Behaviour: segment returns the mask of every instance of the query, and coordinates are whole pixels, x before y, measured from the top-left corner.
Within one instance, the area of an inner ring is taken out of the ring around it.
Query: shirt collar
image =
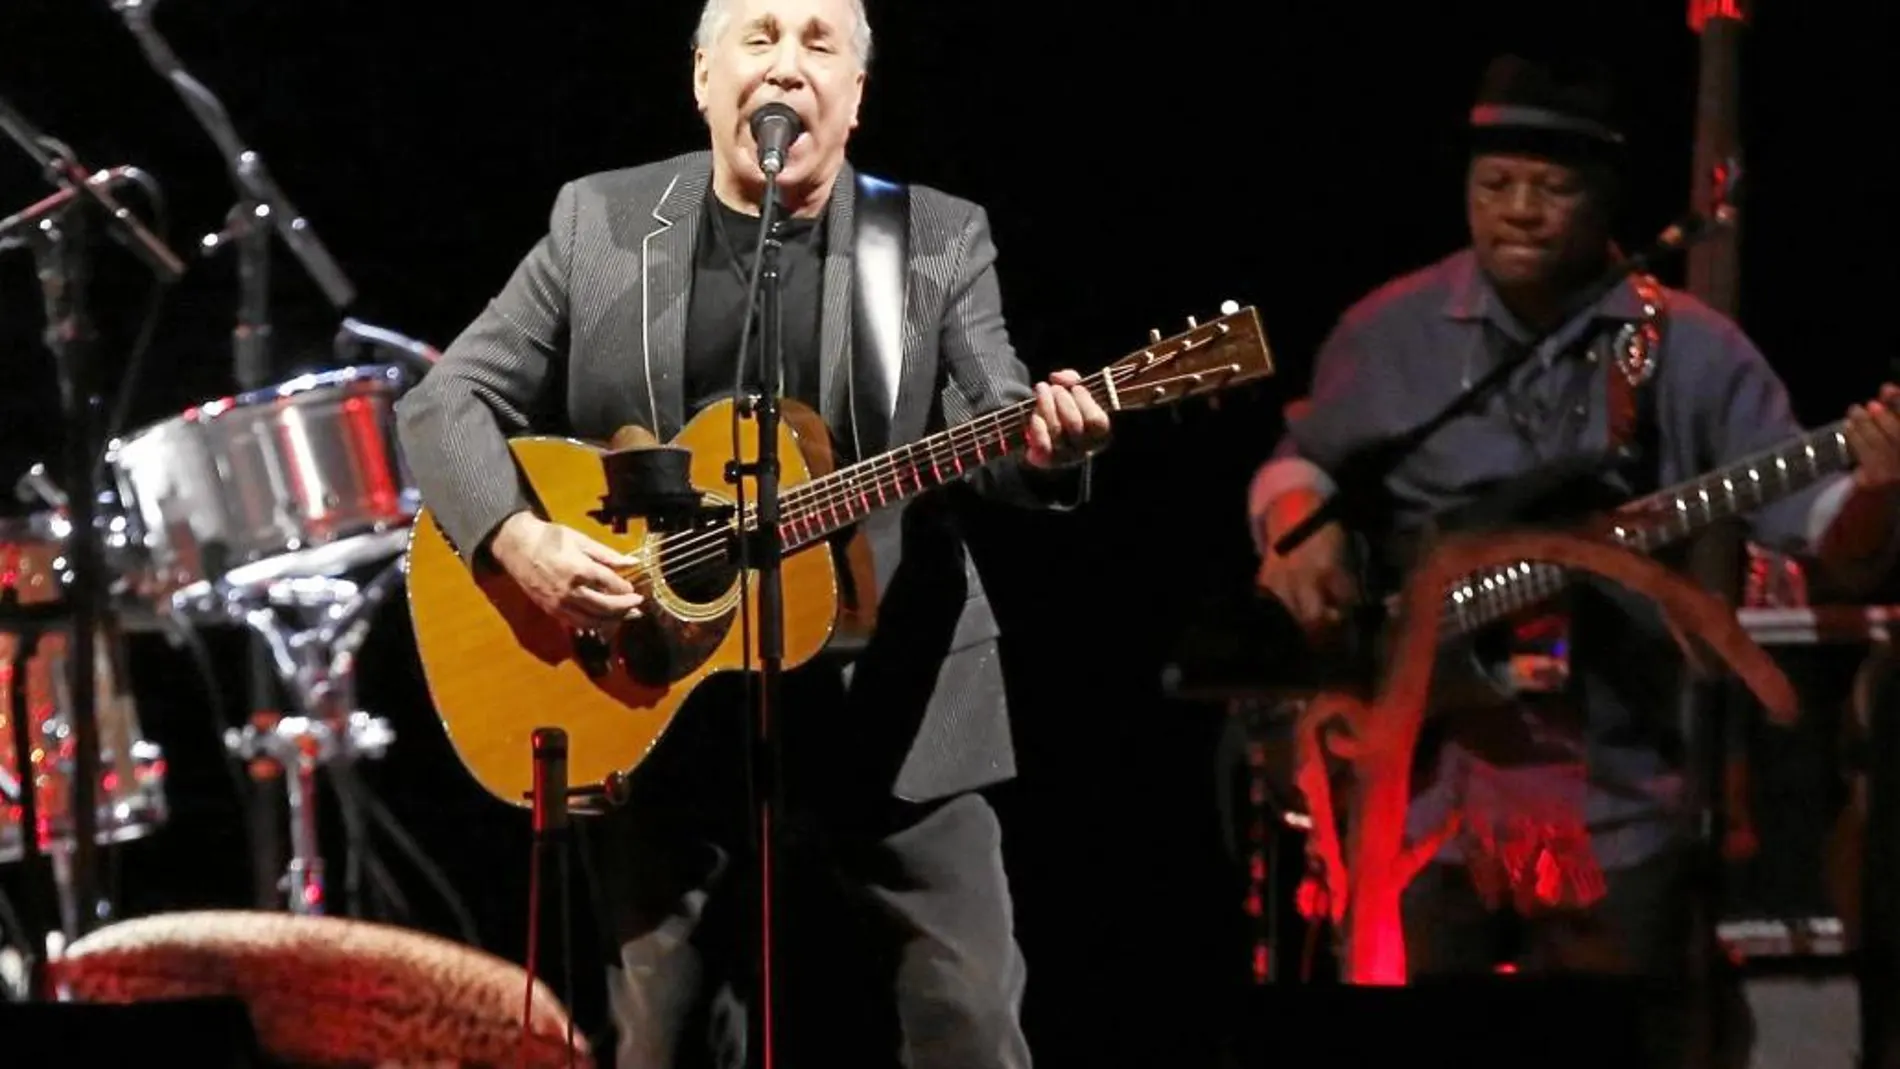
[[[1474,251],[1468,248],[1452,260],[1443,312],[1448,318],[1466,321],[1486,320],[1513,336],[1526,340],[1530,334],[1502,303],[1490,281],[1479,267]],[[1630,279],[1625,278],[1607,293],[1577,315],[1558,333],[1566,333],[1580,321],[1587,319],[1634,322],[1644,319],[1644,302]]]

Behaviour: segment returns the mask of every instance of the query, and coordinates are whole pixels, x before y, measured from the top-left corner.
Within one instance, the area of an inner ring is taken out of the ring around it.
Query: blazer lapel
[[[685,423],[683,380],[685,358],[684,345],[701,209],[710,179],[710,159],[698,159],[675,174],[651,213],[656,225],[642,240],[642,333],[643,369],[655,425],[652,431],[662,440],[671,439]]]
[[[851,350],[853,287],[852,251],[855,234],[853,223],[856,192],[856,171],[847,163],[838,174],[828,209],[825,240],[826,250],[822,301],[820,382],[821,416],[836,437],[845,438],[849,435],[849,411],[842,373],[848,374]]]

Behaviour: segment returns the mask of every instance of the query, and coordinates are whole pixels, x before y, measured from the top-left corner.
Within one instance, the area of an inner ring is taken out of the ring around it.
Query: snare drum
[[[109,444],[107,458],[136,538],[149,561],[150,598],[175,605],[204,597],[220,582],[243,588],[282,579],[335,575],[400,554],[420,502],[396,440],[394,407],[403,377],[394,365],[368,365],[303,376],[268,388],[199,406]]]
[[[12,716],[25,705],[41,853],[73,847],[71,783],[76,762],[75,735],[68,689],[70,626],[0,627],[0,863],[22,858],[21,762],[15,749]],[[95,642],[95,698],[100,780],[95,787],[96,839],[101,843],[123,842],[145,836],[167,820],[167,806],[163,790],[164,764],[161,747],[142,738],[132,695],[122,690],[117,648],[103,628]]]

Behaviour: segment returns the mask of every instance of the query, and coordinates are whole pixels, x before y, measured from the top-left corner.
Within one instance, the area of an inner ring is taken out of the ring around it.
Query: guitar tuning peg
[[[1220,308],[1222,315],[1232,315],[1238,312],[1239,306],[1237,302],[1232,300],[1226,300],[1221,303]]]
[[[1162,338],[1161,332],[1157,329],[1151,328],[1149,332],[1149,337],[1150,343],[1158,343]]]
[[[1197,328],[1199,324],[1194,316],[1191,315],[1187,317],[1188,328],[1192,329]]]

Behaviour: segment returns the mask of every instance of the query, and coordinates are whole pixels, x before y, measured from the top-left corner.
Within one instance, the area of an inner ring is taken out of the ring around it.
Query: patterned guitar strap
[[[1576,779],[1559,787],[1554,798],[1539,794],[1505,807],[1513,813],[1502,827],[1471,827],[1480,848],[1471,856],[1470,872],[1481,895],[1495,908],[1508,903],[1525,915],[1556,909],[1588,907],[1604,894],[1603,875],[1590,844],[1582,813],[1585,770],[1580,766],[1563,770]],[[1654,376],[1667,321],[1666,291],[1652,275],[1635,275],[1630,280],[1643,306],[1641,316],[1591,344],[1604,371],[1608,444],[1636,496],[1651,492],[1657,483],[1657,433],[1654,389],[1647,388]],[[1567,626],[1563,615],[1554,614],[1530,620],[1518,633],[1519,645],[1549,651],[1526,658],[1538,667],[1513,669],[1513,681],[1524,691],[1561,689],[1568,674]]]
[[[1654,390],[1642,389],[1654,375],[1667,317],[1666,291],[1652,275],[1633,275],[1631,281],[1642,303],[1642,318],[1625,324],[1612,338],[1610,359],[1605,359],[1609,446],[1620,454],[1626,471],[1636,479],[1635,491],[1639,496],[1656,489],[1656,421],[1654,417]]]

